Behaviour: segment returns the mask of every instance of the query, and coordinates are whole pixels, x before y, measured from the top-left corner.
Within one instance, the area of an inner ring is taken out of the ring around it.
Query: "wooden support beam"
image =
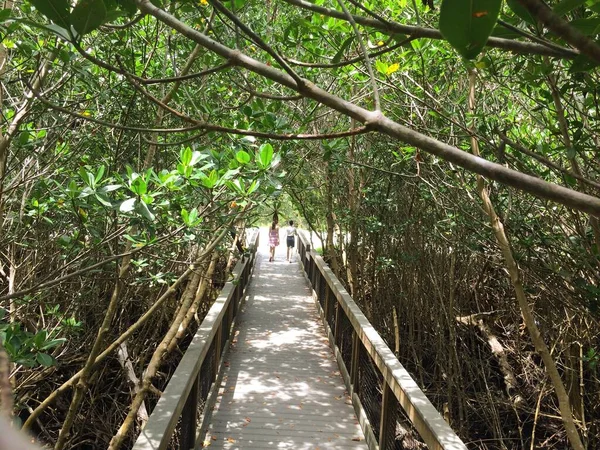
[[[181,419],[181,427],[180,448],[183,450],[190,450],[195,448],[197,424],[198,395],[199,381],[199,377],[196,377],[196,379],[189,394],[183,409]]]
[[[393,392],[387,382],[384,379],[383,385],[381,414],[380,417],[379,440],[379,450],[394,450],[394,444],[390,445],[390,442],[394,442],[396,415],[395,409],[397,404],[395,400]],[[390,438],[390,434],[393,436]]]
[[[359,389],[358,379],[359,375],[360,353],[360,346],[362,345],[358,334],[353,330],[352,341],[352,352],[351,361],[350,378],[353,390],[352,393],[358,393]]]

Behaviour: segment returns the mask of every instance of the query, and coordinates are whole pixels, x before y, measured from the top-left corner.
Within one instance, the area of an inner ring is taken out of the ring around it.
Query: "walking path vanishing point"
[[[211,449],[275,449],[313,450],[336,449],[367,449],[364,438],[314,304],[310,290],[297,261],[298,255],[294,251],[294,263],[285,262],[285,241],[277,249],[275,262],[269,262],[267,231],[261,230],[260,246],[254,275],[246,303],[239,316],[238,328],[225,361],[226,368],[221,385],[221,389],[203,445]]]

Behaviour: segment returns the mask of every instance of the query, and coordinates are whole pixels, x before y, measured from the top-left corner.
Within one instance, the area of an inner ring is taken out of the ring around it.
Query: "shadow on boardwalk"
[[[268,262],[267,238],[261,235],[261,246],[254,277],[245,306],[239,317],[239,327],[226,360],[226,369],[208,433],[204,439],[204,445],[211,448],[244,449],[265,449],[269,448],[305,450],[330,449],[363,449],[367,448],[333,355],[318,316],[308,287],[296,262],[289,264],[284,259],[285,248],[280,245],[275,262]]]

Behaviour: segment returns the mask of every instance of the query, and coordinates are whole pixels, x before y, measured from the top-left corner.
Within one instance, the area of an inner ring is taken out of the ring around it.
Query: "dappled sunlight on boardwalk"
[[[308,288],[297,263],[288,264],[282,255],[286,248],[280,247],[276,262],[268,262],[268,249],[261,247],[256,271],[245,307],[239,318],[239,328],[226,359],[226,369],[208,433],[203,442],[211,448],[243,449],[360,449],[367,448],[333,355],[330,349]]]

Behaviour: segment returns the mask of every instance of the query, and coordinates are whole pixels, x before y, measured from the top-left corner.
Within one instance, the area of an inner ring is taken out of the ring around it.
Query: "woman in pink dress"
[[[279,245],[279,228],[277,222],[273,221],[271,226],[269,229],[269,234],[270,256],[269,262],[274,261],[275,252],[275,248]]]

